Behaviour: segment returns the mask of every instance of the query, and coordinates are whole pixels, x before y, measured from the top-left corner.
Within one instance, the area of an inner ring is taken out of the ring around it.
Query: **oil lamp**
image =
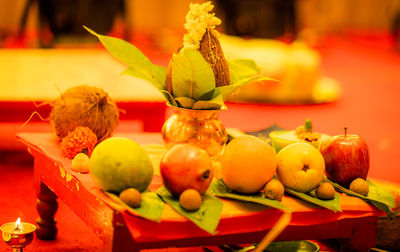
[[[22,252],[24,247],[31,243],[34,237],[34,231],[36,230],[36,226],[30,223],[22,222],[19,217],[16,222],[11,222],[3,224],[0,228],[2,232],[2,236],[4,241],[12,248],[14,252]]]

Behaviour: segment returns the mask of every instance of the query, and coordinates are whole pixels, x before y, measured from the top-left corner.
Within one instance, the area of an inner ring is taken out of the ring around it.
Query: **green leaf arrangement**
[[[291,212],[293,210],[291,210],[277,200],[272,200],[257,194],[248,195],[240,194],[234,192],[227,187],[221,179],[218,179],[213,181],[210,185],[209,190],[212,194],[218,197],[226,198],[241,201],[254,203],[259,204],[270,207],[279,209],[285,211]]]
[[[396,216],[396,212],[392,211],[395,206],[395,200],[393,194],[383,188],[372,183],[371,181],[367,180],[369,187],[369,192],[367,196],[364,196],[348,189],[326,178],[326,180],[332,184],[335,188],[337,190],[350,196],[357,197],[375,206],[379,209],[385,212],[389,218],[393,218]]]
[[[286,192],[292,195],[305,201],[322,207],[331,210],[336,213],[337,212],[342,212],[340,202],[340,196],[336,191],[334,198],[330,200],[324,200],[317,198],[305,193],[295,191],[291,189],[287,188],[285,188],[285,192]]]
[[[116,194],[108,192],[104,193],[111,198],[113,200],[122,205],[128,209],[128,211],[133,213],[133,214],[152,221],[159,223],[161,220],[162,213],[164,206],[164,202],[160,199],[156,193],[148,191],[144,191],[146,192],[141,193],[142,201],[140,207],[136,208],[133,208],[128,205],[119,198]]]
[[[222,210],[223,204],[221,200],[207,193],[203,194],[203,201],[200,208],[196,211],[188,211],[184,209],[180,206],[179,200],[172,195],[163,185],[157,190],[157,194],[168,204],[177,212],[191,221],[200,228],[211,234],[215,234],[220,218]]]
[[[226,109],[224,102],[227,97],[237,89],[246,84],[254,82],[269,80],[274,80],[264,76],[257,75],[259,70],[254,61],[245,59],[237,59],[229,62],[229,73],[231,80],[229,85],[217,87],[212,68],[199,51],[193,48],[185,47],[173,54],[170,64],[171,69],[173,94],[169,92],[166,83],[167,68],[161,66],[152,64],[150,60],[138,49],[133,45],[121,39],[99,34],[84,25],[84,27],[88,32],[97,37],[111,55],[128,66],[123,74],[146,80],[158,89],[166,99],[168,104],[172,106],[198,110],[215,109]]]

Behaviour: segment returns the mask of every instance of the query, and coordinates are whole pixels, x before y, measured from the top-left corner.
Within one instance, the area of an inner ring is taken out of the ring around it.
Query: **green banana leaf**
[[[326,208],[333,211],[334,212],[342,212],[340,202],[340,196],[336,191],[334,199],[328,200],[322,200],[307,194],[306,193],[298,192],[288,188],[285,188],[285,192],[286,192],[303,200],[316,205]]]
[[[159,223],[161,220],[162,213],[164,206],[164,202],[160,199],[156,193],[148,191],[146,191],[142,193],[141,194],[142,199],[141,206],[137,208],[133,208],[128,205],[121,200],[116,194],[108,192],[105,192],[111,199],[124,206],[131,212],[138,216],[142,217],[149,220]]]
[[[172,194],[163,186],[157,190],[157,194],[161,197],[163,201],[170,205],[174,210],[191,221],[200,228],[211,234],[215,234],[219,222],[222,209],[222,201],[219,199],[207,193],[203,195],[203,201],[201,207],[196,211],[187,211],[180,206],[179,200],[172,196]]]
[[[255,195],[257,194],[250,195],[238,194],[231,191],[224,183],[221,179],[217,179],[219,180],[214,180],[210,185],[209,189],[210,193],[214,194],[214,195],[219,197],[232,199],[241,201],[254,203],[275,208],[286,211],[290,211],[291,213],[291,210],[289,209],[284,205],[278,201],[269,199],[260,195]]]
[[[367,180],[369,187],[369,192],[367,196],[362,195],[352,191],[326,178],[325,179],[329,182],[339,191],[344,193],[350,196],[357,197],[365,201],[374,205],[378,208],[386,213],[389,218],[393,218],[396,214],[393,210],[395,207],[395,200],[393,194],[383,188],[378,186]]]

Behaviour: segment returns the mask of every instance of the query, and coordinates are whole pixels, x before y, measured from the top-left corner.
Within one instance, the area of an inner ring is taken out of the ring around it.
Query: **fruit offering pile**
[[[159,160],[152,160],[144,147],[138,144],[134,140],[122,137],[111,137],[98,143],[92,152],[90,158],[84,153],[77,154],[72,161],[72,168],[76,171],[88,171],[95,182],[108,196],[130,210],[134,214],[153,221],[160,222],[165,203],[206,231],[213,234],[218,224],[224,200],[231,199],[259,204],[290,212],[291,210],[282,203],[284,197],[296,197],[336,212],[341,211],[340,200],[341,193],[360,198],[378,207],[390,215],[394,206],[394,196],[366,180],[369,168],[369,157],[367,144],[360,136],[345,134],[331,137],[323,134],[312,132],[311,120],[306,120],[305,125],[291,131],[282,130],[270,132],[272,146],[263,138],[245,134],[231,139],[219,155],[211,157],[204,150],[189,144],[178,144],[168,150],[160,146]],[[148,190],[153,178],[153,173],[159,173],[162,179],[162,186],[153,191]],[[303,137],[305,132],[313,136],[312,141]],[[300,137],[294,138],[301,129],[306,129]],[[282,147],[277,151],[276,145]]]
[[[359,136],[347,133],[346,128],[344,134],[333,137],[313,131],[312,123],[309,119],[302,125],[293,130],[277,130],[270,132],[266,139],[248,135],[241,135],[231,138],[220,155],[210,157],[203,149],[187,144],[178,144],[168,150],[163,149],[163,155],[155,163],[144,148],[131,139],[111,136],[118,121],[118,108],[103,90],[86,86],[78,86],[63,93],[54,104],[51,116],[53,127],[60,141],[60,146],[66,158],[72,159],[72,171],[90,174],[96,184],[113,199],[131,210],[134,214],[157,222],[161,221],[162,212],[165,203],[209,233],[214,233],[219,221],[223,203],[220,198],[251,202],[291,212],[281,201],[287,194],[336,212],[341,211],[340,200],[341,193],[360,198],[376,206],[392,217],[395,204],[393,195],[367,180],[369,168],[369,155],[367,143]],[[155,192],[148,189],[153,179],[154,167],[158,168],[164,185]],[[68,123],[72,117],[74,123]]]

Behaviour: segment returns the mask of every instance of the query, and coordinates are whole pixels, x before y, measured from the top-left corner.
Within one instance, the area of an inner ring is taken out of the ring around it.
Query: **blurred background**
[[[203,1],[175,0],[54,0],[0,0],[0,47],[43,47],[66,46],[85,46],[80,42],[92,39],[82,28],[83,23],[101,33],[112,33],[130,40],[136,34],[146,35],[155,40],[161,47],[168,48],[181,43],[181,36],[175,36],[183,32],[183,26],[190,2],[205,2]],[[327,0],[323,1],[313,0],[248,0],[244,1],[236,0],[214,0],[217,14],[223,21],[221,29],[226,34],[252,37],[293,39],[299,36],[305,37],[311,45],[316,43],[327,34],[339,34],[351,31],[385,34],[391,36],[394,47],[399,36],[400,10],[400,0]]]
[[[399,184],[400,150],[398,146],[400,139],[399,95],[400,89],[400,0],[214,0],[216,15],[222,19],[220,40],[227,59],[250,58],[256,61],[262,74],[280,80],[280,85],[258,83],[247,85],[227,103],[229,110],[220,112],[220,118],[227,127],[248,131],[257,131],[275,123],[284,128],[293,129],[302,124],[306,118],[313,119],[314,130],[332,135],[341,134],[344,126],[365,139],[370,149],[371,165],[369,176]],[[155,64],[167,66],[171,56],[182,44],[185,19],[190,3],[205,2],[192,0],[0,0],[0,173],[0,187],[6,196],[1,196],[0,223],[16,219],[16,210],[33,223],[37,215],[34,207],[35,197],[32,187],[32,161],[23,144],[17,141],[15,135],[22,131],[52,131],[47,119],[51,108],[51,102],[69,87],[84,83],[105,89],[116,102],[122,111],[117,132],[159,132],[170,111],[158,90],[145,81],[120,74],[127,67],[109,55],[96,38],[83,29],[85,25],[100,33],[123,38],[136,46]],[[87,239],[85,225],[64,205],[60,203],[59,239],[45,246],[57,246],[57,251],[73,251],[67,248],[84,248],[75,251],[99,251],[102,245],[94,234]],[[9,178],[19,177],[17,186],[9,187]],[[393,232],[395,239],[392,243],[399,250],[398,230]],[[378,245],[389,236],[378,232]],[[87,240],[93,240],[92,249],[88,248]],[[45,245],[36,239],[36,248]],[[17,196],[13,188],[23,188]]]

